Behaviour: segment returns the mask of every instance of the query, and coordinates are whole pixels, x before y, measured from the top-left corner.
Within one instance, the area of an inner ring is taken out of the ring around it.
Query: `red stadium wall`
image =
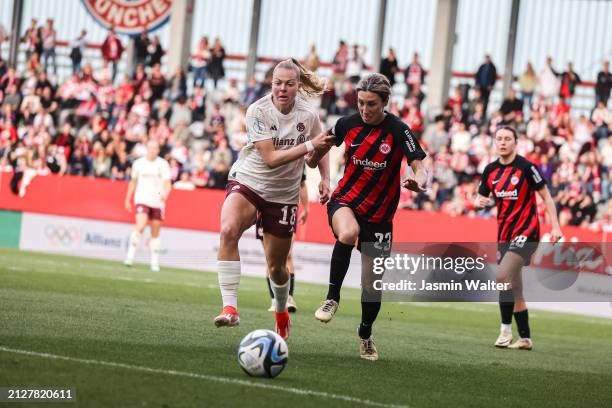
[[[3,173],[0,182],[0,209],[121,222],[132,222],[133,216],[122,207],[128,183],[103,179],[66,176],[60,177],[55,176],[35,177],[27,189],[27,194],[22,199],[10,191],[9,184],[10,174]],[[493,242],[496,236],[496,224],[494,220],[463,217],[453,217],[439,213],[399,210],[394,221],[394,242]],[[167,204],[165,225],[175,228],[219,232],[219,215],[225,192],[217,190],[207,190],[185,191],[173,190]],[[297,239],[305,242],[333,243],[334,239],[328,226],[325,208],[317,203],[311,203],[311,210],[307,224],[298,228]],[[600,234],[574,227],[565,227],[564,234],[569,238],[576,238],[583,242],[600,242],[605,238]],[[543,232],[547,232],[550,228],[544,225]]]

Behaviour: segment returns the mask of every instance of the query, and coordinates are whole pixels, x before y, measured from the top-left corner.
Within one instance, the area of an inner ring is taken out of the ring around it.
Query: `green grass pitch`
[[[345,288],[340,310],[332,322],[326,325],[314,320],[313,313],[326,292],[323,286],[298,283],[295,296],[300,310],[294,316],[288,367],[276,380],[250,379],[239,369],[236,359],[236,346],[245,334],[257,328],[274,328],[265,282],[260,278],[242,278],[239,303],[242,322],[238,328],[214,328],[212,318],[221,310],[216,274],[176,269],[163,269],[161,273],[151,273],[143,266],[128,268],[114,262],[4,250],[0,250],[0,386],[75,387],[78,402],[44,406],[95,407],[319,407],[390,406],[429,407],[452,406],[487,407],[597,407],[612,406],[612,320],[534,311],[530,313],[535,348],[532,352],[495,349],[492,345],[499,330],[498,309],[493,305],[460,303],[450,304],[384,304],[374,331],[381,358],[377,363],[359,359],[356,331],[360,316],[359,291]]]

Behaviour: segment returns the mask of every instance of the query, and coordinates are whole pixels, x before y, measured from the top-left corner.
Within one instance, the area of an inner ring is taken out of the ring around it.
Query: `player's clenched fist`
[[[328,151],[330,147],[332,147],[335,143],[335,136],[330,133],[330,129],[329,129],[314,137],[311,141],[316,151],[317,150]]]
[[[488,198],[481,195],[477,195],[474,202],[474,207],[477,209],[482,209],[490,205],[492,201]]]

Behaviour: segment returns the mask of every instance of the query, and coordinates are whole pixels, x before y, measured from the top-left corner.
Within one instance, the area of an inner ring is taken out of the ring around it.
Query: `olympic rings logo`
[[[47,224],[44,229],[44,233],[46,237],[52,245],[59,246],[69,246],[80,239],[80,233],[77,227],[66,227],[61,225],[57,225]]]

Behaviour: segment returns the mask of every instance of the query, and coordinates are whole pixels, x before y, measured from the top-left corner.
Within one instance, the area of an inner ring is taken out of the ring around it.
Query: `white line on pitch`
[[[342,395],[310,390],[263,383],[217,376],[172,370],[160,369],[114,362],[78,358],[38,352],[9,348],[0,346],[0,351],[11,353],[44,358],[74,362],[93,365],[98,365],[151,373],[193,378],[222,383],[239,385],[257,388],[268,389],[300,395],[318,397],[326,399],[334,399],[368,406],[372,406],[386,408],[405,408],[408,406],[389,404]]]

